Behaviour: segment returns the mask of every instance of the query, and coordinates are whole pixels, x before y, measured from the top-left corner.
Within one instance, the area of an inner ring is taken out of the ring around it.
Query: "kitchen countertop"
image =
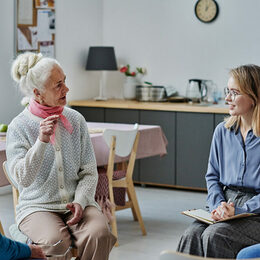
[[[228,106],[224,104],[224,101],[222,101],[218,104],[194,104],[184,103],[162,102],[140,102],[135,100],[113,99],[109,99],[105,101],[98,101],[91,99],[87,100],[78,100],[70,101],[69,104],[71,106],[89,107],[102,108],[107,108],[130,109],[152,110],[165,111],[171,111],[188,112],[209,113],[213,113],[228,114]]]

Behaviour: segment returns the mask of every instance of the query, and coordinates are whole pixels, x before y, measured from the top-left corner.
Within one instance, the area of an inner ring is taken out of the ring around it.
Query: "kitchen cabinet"
[[[175,112],[159,111],[146,111],[140,110],[140,124],[156,125],[160,125],[168,141],[167,151],[167,155],[161,157],[155,156],[157,157],[145,158],[140,160],[140,167],[139,169],[140,181],[146,183],[153,183],[166,184],[175,185],[175,156],[171,156],[175,154],[175,122],[176,114]]]
[[[138,110],[122,109],[116,109],[106,108],[104,112],[105,114],[105,122],[117,123],[134,124],[139,122],[139,112]]]
[[[177,113],[176,128],[176,186],[182,186],[189,187],[206,188],[205,178],[205,174],[207,169],[208,159],[211,141],[213,132],[214,116],[213,114],[191,113],[180,112]]]
[[[137,123],[141,124],[160,125],[168,140],[167,155],[160,157],[145,158],[140,160],[136,160],[135,169],[133,177],[135,182],[143,184],[151,184],[163,186],[178,187],[205,190],[206,188],[205,179],[212,136],[216,125],[221,122],[228,112],[228,108],[211,106],[207,107],[193,106],[182,104],[177,104],[153,102],[140,102],[123,100],[99,101],[88,100],[90,101],[80,101],[70,102],[70,105],[84,115],[87,121],[122,123],[128,123],[132,124]]]
[[[91,108],[87,107],[73,106],[72,108],[76,110],[82,114],[85,117],[86,121],[93,122],[105,122],[104,108]]]
[[[227,114],[215,114],[214,127],[214,128],[220,123],[224,121],[224,118],[228,116]]]

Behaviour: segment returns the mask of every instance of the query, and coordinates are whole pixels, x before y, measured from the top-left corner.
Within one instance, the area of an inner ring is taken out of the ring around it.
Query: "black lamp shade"
[[[114,47],[105,47],[101,46],[99,47],[90,47],[89,50],[86,67],[86,70],[116,70],[118,69],[117,66],[115,55]]]

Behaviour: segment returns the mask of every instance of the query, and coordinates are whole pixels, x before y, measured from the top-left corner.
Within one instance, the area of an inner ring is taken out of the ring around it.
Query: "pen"
[[[222,208],[221,218],[223,218],[224,214],[224,210]],[[232,203],[231,202],[231,199],[228,199],[227,205],[228,204]]]

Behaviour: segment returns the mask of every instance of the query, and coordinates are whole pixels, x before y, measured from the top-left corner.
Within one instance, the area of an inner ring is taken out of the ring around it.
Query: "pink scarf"
[[[66,117],[63,115],[62,114],[64,107],[62,106],[50,107],[42,105],[37,102],[33,99],[31,99],[29,104],[29,108],[28,108],[31,113],[37,116],[42,118],[46,118],[53,115],[58,115],[67,131],[71,134],[73,132],[73,128],[72,126]],[[50,141],[53,145],[54,144],[55,136],[55,130],[54,128],[54,133],[51,137]]]

